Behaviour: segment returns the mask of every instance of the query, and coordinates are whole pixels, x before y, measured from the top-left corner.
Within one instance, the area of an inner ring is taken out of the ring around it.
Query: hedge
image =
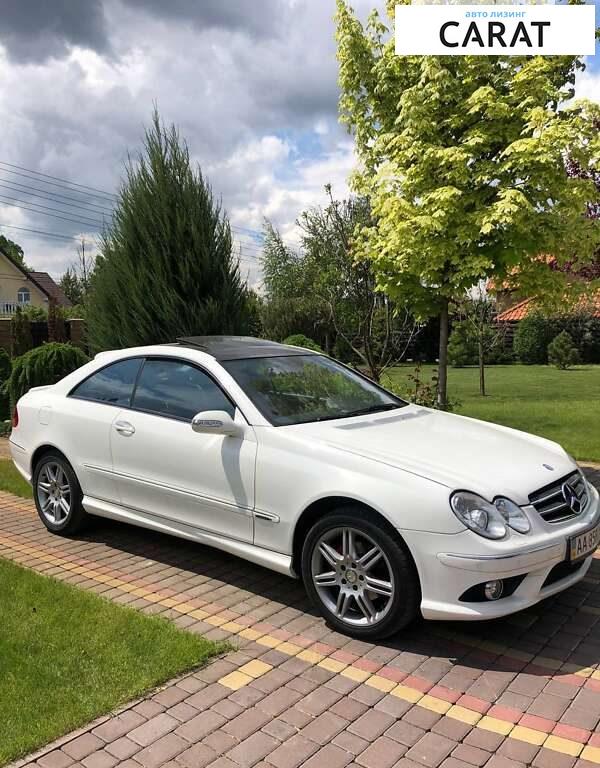
[[[589,364],[600,363],[600,319],[589,314],[581,313],[547,317],[538,312],[532,312],[519,322],[514,335],[513,348],[516,356],[520,362],[527,364],[546,364],[548,360],[548,346],[561,332],[566,332],[572,338],[574,345],[578,352],[580,361]]]

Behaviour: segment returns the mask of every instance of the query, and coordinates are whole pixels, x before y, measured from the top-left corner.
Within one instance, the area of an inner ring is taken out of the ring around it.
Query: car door
[[[76,386],[65,400],[59,420],[61,432],[60,445],[73,464],[84,495],[114,503],[119,501],[118,488],[114,478],[110,442],[111,426],[121,408],[129,405],[142,358],[138,357],[124,359],[101,368]]]
[[[130,410],[123,410],[114,421],[110,436],[114,470],[119,489],[121,504],[142,512],[153,518],[170,520],[176,523],[244,541],[253,541],[254,478],[256,443],[252,427],[247,426],[243,437],[202,434],[192,431],[191,420],[196,413],[207,410],[225,410],[233,417],[244,422],[243,416],[210,375],[192,363],[176,358],[147,358],[139,375]]]

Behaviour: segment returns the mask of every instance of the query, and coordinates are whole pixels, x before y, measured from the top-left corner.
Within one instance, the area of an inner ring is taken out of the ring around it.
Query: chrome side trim
[[[280,517],[276,514],[260,510],[254,510],[254,516],[255,518],[263,520],[274,523],[280,523]]]
[[[82,502],[85,509],[92,514],[128,523],[175,536],[216,548],[287,576],[297,577],[292,568],[292,559],[289,555],[265,549],[248,542],[233,539],[180,523],[166,519],[161,520],[153,516],[84,495]]]
[[[164,490],[191,498],[196,501],[203,503],[212,503],[226,507],[240,514],[247,515],[253,514],[250,506],[235,504],[231,502],[201,494],[196,492],[162,483],[157,481],[139,477],[129,474],[110,469],[89,464],[82,464],[86,469],[134,481],[144,485]]]
[[[497,555],[476,555],[449,553],[439,553],[438,557],[444,557],[461,559],[465,560],[482,561],[498,561],[507,560],[555,548],[557,547],[557,542],[551,543],[553,544],[542,545],[536,547],[507,554]]]

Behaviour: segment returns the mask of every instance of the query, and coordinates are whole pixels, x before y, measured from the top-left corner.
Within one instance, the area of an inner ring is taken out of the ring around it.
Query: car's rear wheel
[[[76,476],[71,466],[61,454],[53,451],[43,455],[35,467],[33,478],[34,499],[39,516],[48,530],[56,534],[71,535],[81,530],[85,523],[87,516],[82,505],[82,493]]]
[[[347,507],[331,513],[314,524],[305,540],[302,556],[302,571],[307,592],[322,615],[337,629],[358,638],[384,638],[403,628],[414,619],[418,612],[420,593],[419,581],[413,561],[400,539],[364,509]]]

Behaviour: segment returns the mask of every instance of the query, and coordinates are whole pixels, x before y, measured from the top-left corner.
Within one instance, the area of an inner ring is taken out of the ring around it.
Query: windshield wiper
[[[386,411],[402,407],[402,405],[398,403],[390,403],[386,404],[378,404],[348,412],[338,416],[338,418],[345,418]]]

